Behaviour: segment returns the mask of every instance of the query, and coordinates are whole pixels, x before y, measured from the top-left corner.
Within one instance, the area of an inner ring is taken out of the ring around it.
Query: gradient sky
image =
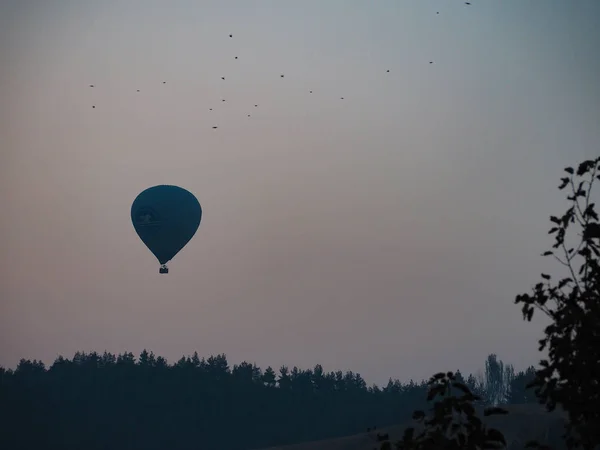
[[[370,383],[425,378],[439,370],[477,371],[491,351],[518,369],[537,362],[542,322],[524,323],[513,298],[537,282],[541,271],[554,271],[555,264],[538,256],[552,245],[547,217],[567,209],[563,194],[556,189],[563,167],[598,155],[600,138],[600,55],[599,2],[595,0],[474,1],[470,7],[457,0],[289,0],[163,0],[5,0],[0,5],[0,254],[0,365],[14,367],[22,356],[51,363],[58,354],[71,358],[76,350],[138,353],[146,347],[172,362],[185,354],[227,354],[231,364],[245,360],[277,368],[282,364],[358,371]],[[170,264],[169,276],[158,275],[158,262],[138,238],[130,222],[130,204],[140,191],[157,184],[177,184],[195,193],[205,212],[198,234]]]

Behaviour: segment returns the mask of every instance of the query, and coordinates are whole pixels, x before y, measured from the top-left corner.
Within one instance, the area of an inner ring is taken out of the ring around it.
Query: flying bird
[[[95,105],[92,105],[93,110],[95,107]]]
[[[235,57],[236,61],[238,58],[236,55]]]
[[[314,92],[311,90],[308,92],[312,94]]]
[[[471,5],[471,3],[469,2],[465,2],[466,5]]]
[[[137,88],[137,92],[140,92],[139,88],[138,90]]]
[[[388,73],[391,71],[388,69],[387,72]]]
[[[229,37],[232,38],[232,34],[229,34]]]
[[[164,84],[166,84],[166,81],[161,82]]]
[[[253,106],[258,107],[258,105],[256,104]]]
[[[283,78],[284,78],[284,74],[281,74],[280,77]]]
[[[215,129],[219,128],[216,126],[211,127],[214,129]]]
[[[92,84],[90,84],[89,87],[92,88],[95,86]]]
[[[225,80],[225,77],[221,77],[222,80]]]

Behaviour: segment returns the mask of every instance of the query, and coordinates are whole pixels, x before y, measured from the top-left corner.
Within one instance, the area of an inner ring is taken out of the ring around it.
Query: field
[[[512,405],[504,408],[511,412],[507,415],[487,417],[483,421],[490,426],[500,430],[504,435],[510,450],[523,449],[527,441],[535,439],[542,443],[548,443],[552,445],[553,450],[562,450],[564,446],[556,443],[562,434],[566,416],[561,412],[547,413],[543,407],[536,405]],[[401,438],[404,431],[411,423],[379,428],[375,431],[362,433],[344,437],[313,442],[277,447],[273,447],[263,450],[368,450],[379,449],[380,445],[376,437],[377,433],[388,434],[392,443]]]

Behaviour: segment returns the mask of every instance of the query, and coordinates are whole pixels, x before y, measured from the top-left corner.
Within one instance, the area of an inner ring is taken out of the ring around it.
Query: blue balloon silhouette
[[[160,185],[146,189],[137,196],[131,207],[131,219],[136,232],[140,238],[158,260],[161,265],[159,273],[169,273],[166,265],[191,239],[199,227],[202,215],[202,210],[199,202],[193,194],[182,188],[170,185]]]

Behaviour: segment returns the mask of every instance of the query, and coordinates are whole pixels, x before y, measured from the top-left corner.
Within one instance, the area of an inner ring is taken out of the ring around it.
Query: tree
[[[506,372],[493,354],[486,363],[486,386],[492,401],[498,401],[502,393],[500,387],[506,378],[513,378],[509,386],[518,388],[511,392],[513,399],[526,394],[527,388],[534,387],[536,396],[550,412],[560,405],[568,414],[569,420],[564,437],[569,449],[580,447],[591,450],[600,446],[600,244],[600,222],[590,198],[594,181],[600,178],[600,158],[582,162],[576,171],[571,167],[564,168],[568,176],[561,178],[560,191],[570,185],[571,194],[566,197],[572,205],[562,217],[549,216],[553,225],[548,234],[555,235],[554,251],[545,251],[542,256],[552,256],[567,269],[567,276],[553,284],[551,275],[541,274],[543,281],[535,285],[532,295],[524,294],[516,296],[515,303],[522,304],[523,318],[530,322],[536,309],[545,313],[551,322],[545,329],[545,337],[539,341],[539,351],[548,350],[548,358],[540,360],[540,368],[534,371],[533,381],[520,390],[512,369]],[[477,379],[469,377],[465,386],[456,382],[450,372],[438,374],[431,379],[427,400],[441,396],[432,409],[433,414],[428,419],[423,411],[415,411],[414,417],[425,429],[415,436],[415,428],[409,428],[401,441],[396,444],[398,449],[464,449],[495,448],[507,446],[503,436],[496,430],[485,430],[474,413],[473,405],[479,398],[470,391],[478,387]],[[571,225],[579,226],[582,231],[578,245],[574,248],[567,244],[566,233]],[[451,386],[464,392],[460,397],[450,395]],[[543,447],[538,442],[529,442],[526,447]],[[462,412],[467,415],[467,427],[463,426]],[[492,413],[507,412],[494,407]],[[519,376],[519,382],[527,377],[530,373]],[[554,253],[562,250],[561,258]],[[576,182],[575,177],[586,178]]]
[[[510,385],[508,402],[512,404],[539,403],[533,388],[528,387],[535,378],[536,369],[531,365],[529,368],[515,375]]]
[[[505,365],[502,361],[498,359],[496,354],[490,354],[485,363],[485,394],[487,403],[495,406],[497,405],[507,403],[511,383],[514,377],[514,368],[510,365]]]
[[[591,449],[600,444],[600,278],[599,255],[600,223],[591,198],[592,188],[595,180],[600,179],[600,158],[581,162],[576,172],[571,166],[564,169],[567,175],[561,179],[560,190],[570,187],[570,193],[567,198],[571,205],[561,217],[551,216],[552,227],[548,233],[554,235],[555,242],[550,251],[546,251],[542,256],[551,256],[566,268],[567,275],[555,283],[549,274],[541,274],[542,281],[535,285],[532,294],[522,294],[516,297],[515,304],[522,304],[523,318],[530,322],[536,310],[543,312],[552,321],[545,329],[545,337],[539,341],[539,351],[547,349],[549,358],[541,360],[532,385],[541,402],[551,411],[559,405],[568,413],[569,419],[566,436],[569,448],[581,446],[585,449]],[[573,226],[581,228],[579,243],[575,246],[569,245],[566,235]]]
[[[268,366],[266,370],[264,372],[262,376],[262,380],[265,386],[268,387],[272,388],[276,386],[276,381],[277,383],[275,372],[271,366]]]
[[[476,377],[471,373],[467,379],[465,384],[470,391],[475,395],[474,403],[481,404],[485,403],[485,399],[487,398],[487,394],[485,390],[485,383],[482,375],[479,372]]]
[[[291,378],[290,376],[288,366],[284,365],[280,367],[279,372],[279,377],[277,381],[279,389],[287,390],[291,389]]]
[[[435,374],[429,381],[428,401],[436,400],[428,416],[423,410],[414,411],[413,418],[424,428],[418,434],[413,426],[405,430],[404,436],[396,445],[397,450],[425,450],[434,449],[465,450],[494,449],[505,447],[506,442],[502,433],[495,429],[486,427],[477,416],[473,403],[480,399],[474,395],[465,384],[458,382],[452,372]],[[489,408],[485,410],[484,415],[507,414],[502,408]],[[452,395],[453,390],[461,391],[461,395]],[[383,444],[380,449],[385,450]]]

